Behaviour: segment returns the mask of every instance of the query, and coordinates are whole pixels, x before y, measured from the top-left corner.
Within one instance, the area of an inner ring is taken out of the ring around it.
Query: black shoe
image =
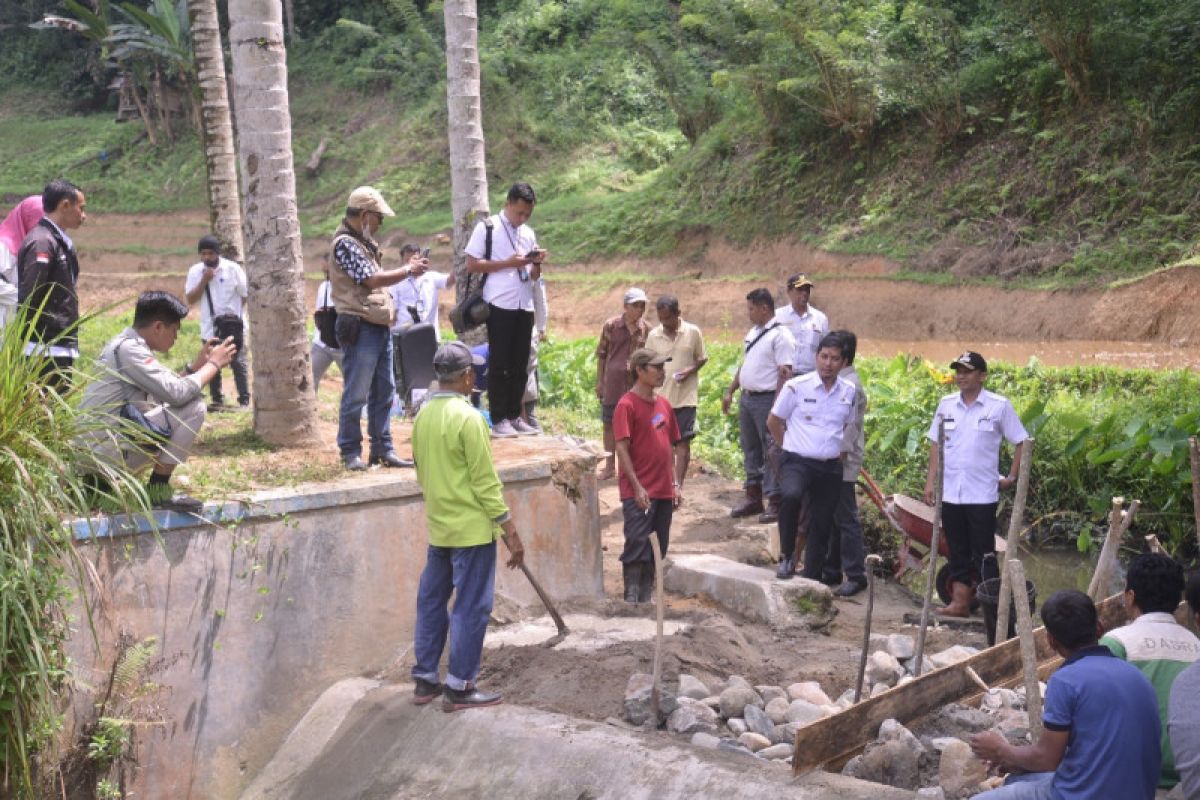
[[[413,705],[425,705],[431,702],[436,698],[442,695],[445,690],[444,684],[431,682],[420,678],[414,678],[415,685],[413,699]]]
[[[653,602],[656,579],[656,572],[655,565],[653,561],[647,562],[640,562],[642,566],[642,571],[639,583],[638,600],[643,603]]]
[[[821,579],[821,583],[832,587],[836,587],[842,584],[842,578],[841,574],[823,573]]]
[[[367,468],[367,464],[362,460],[360,456],[350,456],[345,458],[344,459],[344,466],[349,471],[365,471]]]
[[[386,467],[397,468],[410,468],[414,466],[414,460],[400,458],[394,451],[390,451],[380,456],[374,456],[370,459],[372,464],[381,464]]]
[[[790,557],[781,557],[776,575],[777,579],[784,580],[790,580],[795,574],[795,565],[794,560]]]
[[[473,685],[468,684],[464,690],[454,690],[447,686],[444,690],[442,703],[443,711],[448,713],[463,709],[492,706],[502,703],[502,696],[497,693],[490,693],[481,691]]]
[[[867,588],[867,583],[859,581],[847,580],[834,590],[833,594],[838,597],[851,597],[863,591]]]
[[[634,562],[626,563],[622,562],[623,590],[623,598],[625,602],[633,604],[639,602],[639,594],[641,569],[640,562]]]

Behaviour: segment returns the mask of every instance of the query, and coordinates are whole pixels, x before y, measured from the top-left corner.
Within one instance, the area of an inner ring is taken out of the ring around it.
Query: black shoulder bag
[[[486,272],[476,286],[468,288],[463,300],[450,312],[451,323],[456,334],[460,335],[484,323],[489,316],[489,304],[482,298],[483,289],[488,276]],[[493,223],[491,217],[486,217],[483,221],[485,228],[485,244],[484,261],[490,260],[492,252]]]
[[[314,321],[319,334],[319,340],[325,347],[335,350],[341,349],[336,336],[336,324],[338,315],[335,307],[331,302],[332,287],[331,283],[326,293],[326,304],[319,305],[314,313]]]
[[[127,399],[121,406],[119,410],[119,416],[141,429],[155,442],[159,444],[165,443],[170,440],[171,431],[168,425],[156,423],[147,417],[136,403]],[[113,353],[118,376],[124,383],[135,386],[132,381],[127,380],[123,374],[119,354],[120,345],[126,343],[129,339],[124,339],[114,347]]]

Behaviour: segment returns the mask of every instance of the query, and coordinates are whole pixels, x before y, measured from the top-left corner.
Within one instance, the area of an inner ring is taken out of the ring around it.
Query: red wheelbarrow
[[[931,546],[934,514],[934,508],[917,499],[901,494],[885,495],[866,470],[860,470],[860,484],[868,496],[896,531],[901,534],[901,546],[894,575],[898,578],[910,569],[923,569]],[[944,604],[951,601],[949,567],[947,562],[938,571],[935,578],[935,587]],[[938,556],[949,559],[949,547],[944,535],[939,538]],[[995,539],[995,547],[997,554],[1005,551],[1005,541],[997,535]]]

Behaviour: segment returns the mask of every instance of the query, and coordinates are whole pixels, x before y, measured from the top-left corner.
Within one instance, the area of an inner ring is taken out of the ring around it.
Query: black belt
[[[742,390],[745,395],[753,396],[774,395],[777,390],[771,389],[773,390],[764,390],[760,391],[748,390]]]
[[[822,459],[803,455],[794,451],[786,450],[784,452],[793,456],[799,459],[817,464],[821,464],[825,465],[837,462],[840,463],[841,461],[840,457],[837,457],[829,459]]]

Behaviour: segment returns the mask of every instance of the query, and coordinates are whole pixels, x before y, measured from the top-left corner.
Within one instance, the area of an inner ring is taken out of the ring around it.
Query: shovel
[[[557,634],[542,644],[543,647],[552,648],[565,639],[569,631],[563,619],[556,609],[550,598],[533,575],[527,566],[522,561],[520,568],[532,586],[552,618],[557,628]]]

